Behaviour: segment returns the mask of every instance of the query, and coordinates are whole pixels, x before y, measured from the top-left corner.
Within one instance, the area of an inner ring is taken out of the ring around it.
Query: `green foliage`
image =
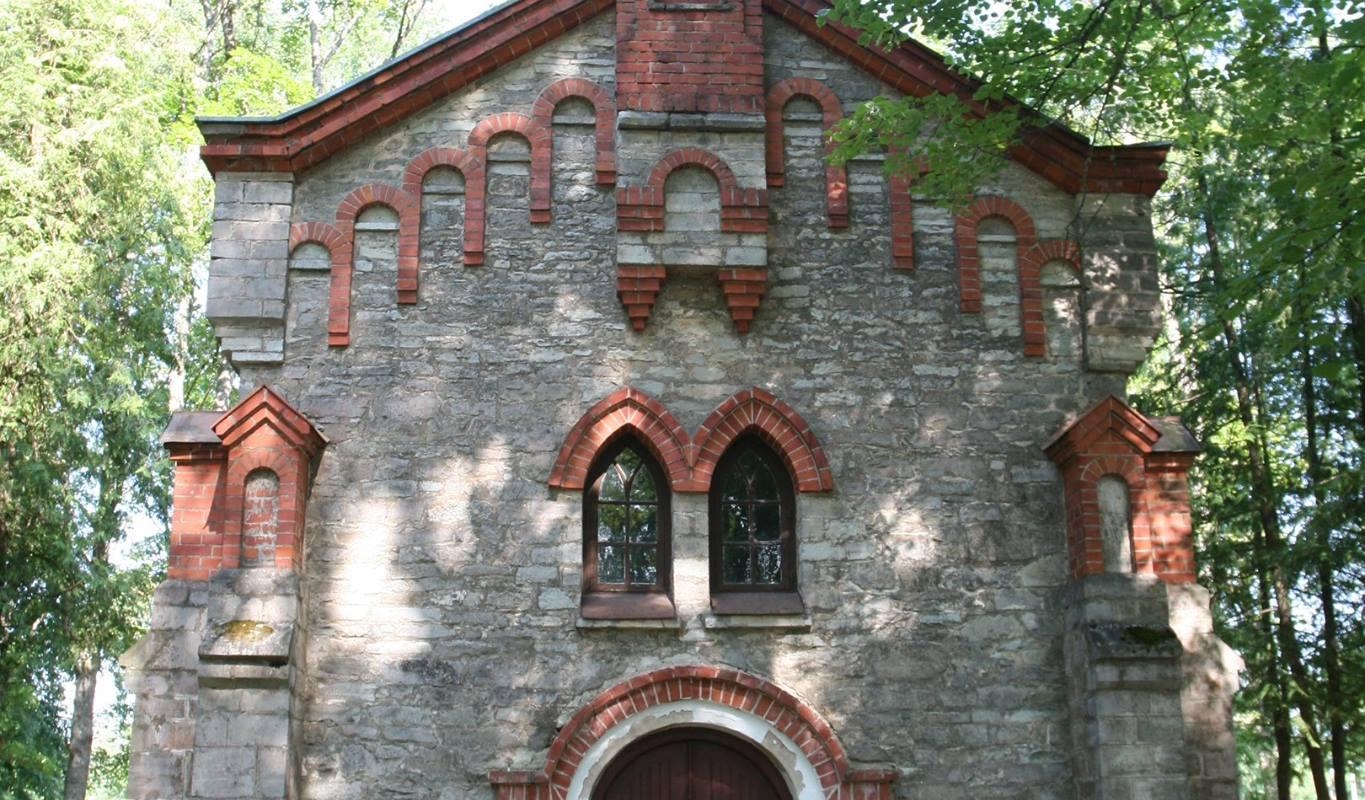
[[[260,55],[240,47],[232,51],[220,69],[218,82],[210,87],[197,111],[205,116],[269,116],[301,104],[312,98],[313,92],[309,83],[296,77],[287,65],[270,56]]]
[[[175,357],[172,312],[191,288],[189,262],[204,246],[206,181],[187,169],[186,154],[194,135],[186,110],[192,105],[177,35],[133,6],[111,0],[14,0],[0,7],[0,296],[0,455],[0,586],[0,783],[8,797],[47,797],[58,793],[66,756],[61,687],[80,652],[116,652],[131,642],[156,563],[125,569],[113,566],[106,555],[133,513],[163,518],[168,494],[156,438],[167,417],[166,377]]]
[[[147,614],[150,592],[162,571],[171,474],[158,440],[173,407],[222,408],[232,384],[210,327],[191,299],[204,274],[212,183],[194,155],[200,141],[193,115],[275,115],[376,64],[433,23],[419,17],[424,0],[212,0],[151,5],[132,0],[5,0],[0,3],[0,297],[0,569],[0,800],[61,796],[70,714],[63,692],[82,659],[93,658],[114,670],[113,658],[133,643]],[[114,714],[122,735],[93,749],[91,791],[95,797],[122,797],[128,763],[126,702]],[[152,534],[140,543],[127,541],[134,529]]]
[[[1365,3],[1280,0],[1030,0],[1002,3],[985,0],[836,0],[832,17],[862,29],[864,41],[886,47],[912,33],[941,47],[950,66],[983,79],[972,102],[1015,97],[1104,145],[1163,139],[1173,143],[1169,181],[1153,203],[1172,324],[1129,389],[1146,412],[1180,413],[1207,447],[1191,476],[1202,582],[1211,588],[1222,634],[1246,659],[1245,687],[1238,697],[1244,788],[1275,787],[1276,749],[1271,723],[1278,713],[1292,718],[1291,769],[1307,768],[1307,742],[1340,743],[1348,769],[1360,770],[1365,751],[1356,732],[1365,718],[1365,554],[1361,545],[1365,502],[1365,49]],[[918,193],[956,206],[999,165],[998,157],[1034,119],[1026,114],[982,119],[967,100],[931,97],[871,102],[850,116],[834,135],[839,159],[866,149],[909,148],[889,169],[932,170],[915,184]],[[1326,633],[1328,599],[1335,604],[1335,653]],[[1289,624],[1289,650],[1275,626]],[[1282,602],[1274,591],[1278,580],[1287,590]]]

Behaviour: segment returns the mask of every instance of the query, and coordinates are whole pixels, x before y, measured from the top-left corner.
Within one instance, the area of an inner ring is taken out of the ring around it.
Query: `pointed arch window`
[[[628,436],[606,449],[596,460],[588,475],[588,487],[584,494],[584,577],[582,615],[590,619],[669,618],[676,614],[669,595],[671,588],[670,494],[666,476],[656,460],[637,440]]]
[[[782,460],[755,434],[739,437],[718,462],[710,489],[710,562],[712,606],[718,613],[801,613],[804,609],[797,587],[797,553],[794,486],[791,475]]]

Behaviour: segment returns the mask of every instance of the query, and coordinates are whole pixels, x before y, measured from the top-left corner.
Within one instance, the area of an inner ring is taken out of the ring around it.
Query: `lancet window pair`
[[[670,492],[665,472],[642,443],[627,435],[602,453],[590,470],[584,500],[584,615],[597,617],[640,618],[672,616],[672,552]],[[714,610],[731,613],[798,610],[797,585],[794,482],[785,465],[759,436],[751,434],[736,439],[717,464],[709,495],[710,585]]]

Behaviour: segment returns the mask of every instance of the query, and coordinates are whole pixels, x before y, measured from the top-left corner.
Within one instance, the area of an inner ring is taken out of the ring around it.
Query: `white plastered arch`
[[[586,752],[575,771],[567,793],[567,800],[589,800],[593,789],[611,762],[629,745],[645,736],[665,730],[681,727],[709,728],[735,736],[753,745],[767,756],[782,776],[794,800],[826,800],[817,772],[809,759],[795,743],[759,716],[727,706],[703,700],[684,700],[651,707],[631,716],[604,733]]]

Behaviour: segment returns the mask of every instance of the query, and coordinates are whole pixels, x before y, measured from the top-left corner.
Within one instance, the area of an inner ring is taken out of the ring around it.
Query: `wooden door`
[[[609,766],[593,794],[593,800],[790,800],[790,796],[776,770],[765,756],[750,744],[726,734],[704,729],[676,729],[649,736],[627,747]]]

